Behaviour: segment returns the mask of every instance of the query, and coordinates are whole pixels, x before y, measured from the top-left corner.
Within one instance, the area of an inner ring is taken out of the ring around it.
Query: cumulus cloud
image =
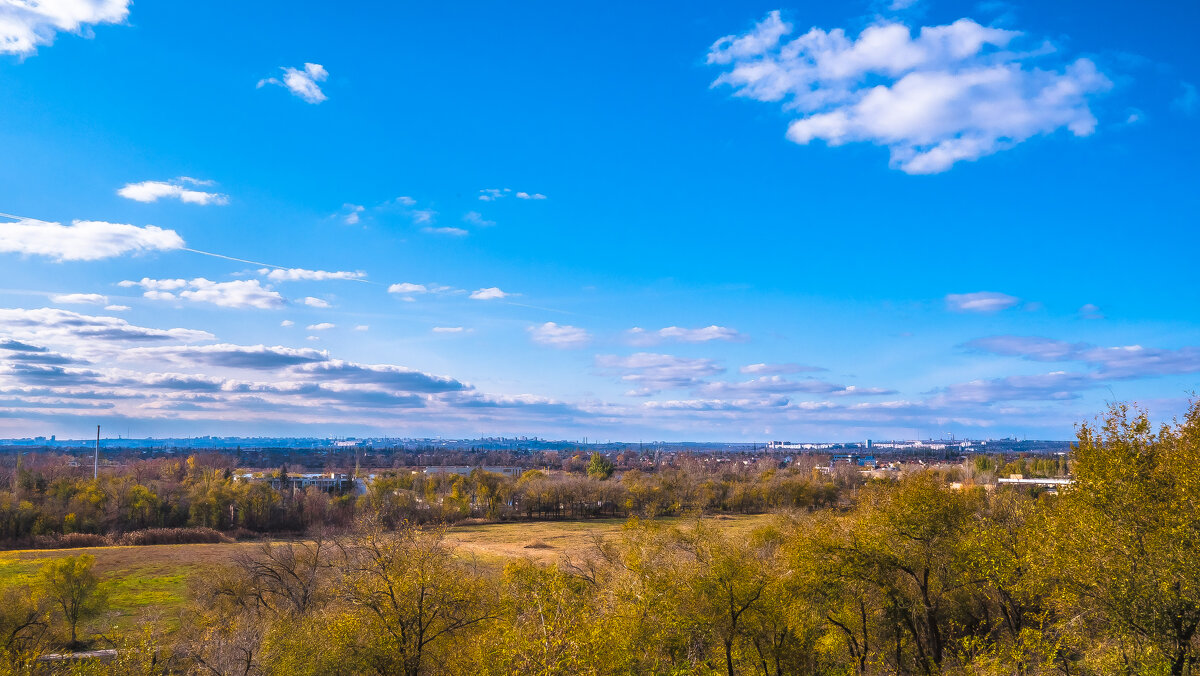
[[[133,348],[125,351],[122,356],[129,360],[167,361],[191,367],[201,366],[242,369],[268,370],[327,361],[330,356],[325,352],[309,348],[294,348],[261,345],[249,346],[222,343],[202,346],[172,346]]]
[[[344,224],[349,225],[354,225],[359,223],[361,219],[361,215],[365,210],[365,206],[349,203],[343,205],[341,217]]]
[[[496,225],[495,221],[485,219],[481,213],[477,211],[468,211],[463,217],[463,221],[469,224],[482,227],[488,227]]]
[[[130,306],[124,305],[114,304],[110,304],[112,305],[107,305],[103,308],[108,311],[119,312],[131,310]]]
[[[402,391],[431,393],[450,392],[470,389],[470,386],[452,378],[436,376],[400,366],[381,364],[363,364],[335,359],[330,359],[300,365],[293,368],[293,373],[318,379],[322,382],[335,382],[384,386]]]
[[[492,202],[511,195],[522,200],[543,200],[547,199],[546,195],[534,192],[520,191],[515,192],[509,188],[490,188],[481,190],[480,189],[478,199],[482,201]]]
[[[627,394],[641,396],[648,395],[666,389],[692,388],[703,383],[703,378],[723,372],[723,368],[711,359],[697,358],[687,358],[664,354],[650,353],[637,353],[628,356],[606,355],[598,355],[595,359],[596,366],[602,371],[619,376],[622,381],[637,387]]]
[[[354,280],[360,280],[366,277],[366,273],[359,271],[334,271],[312,270],[297,268],[286,269],[282,268],[273,269],[262,268],[257,271],[259,275],[265,276],[270,280],[275,282],[296,281]]]
[[[1010,308],[1020,302],[1020,298],[997,292],[975,292],[963,294],[948,294],[945,298],[946,305],[951,311],[962,312],[991,313]]]
[[[45,256],[58,261],[91,261],[128,254],[179,249],[185,245],[184,240],[174,231],[151,226],[144,227],[99,221],[73,221],[71,225],[28,219],[20,219],[15,222],[0,223],[0,252]]]
[[[816,372],[828,370],[824,368],[804,365],[793,363],[757,363],[744,366],[739,369],[740,373],[751,375],[782,375],[806,372]]]
[[[369,331],[370,327],[369,325],[356,325],[354,328],[355,331],[364,332]]]
[[[281,327],[289,327],[294,326],[294,321],[290,320],[283,320],[279,323]]]
[[[332,307],[330,303],[320,298],[308,296],[310,297],[305,297],[300,301],[306,306],[324,309]]]
[[[336,325],[332,323],[326,322],[322,322],[306,326],[306,330],[313,331],[322,331],[332,329],[336,327]]]
[[[104,295],[92,293],[73,293],[71,294],[61,294],[52,296],[51,301],[58,304],[85,304],[102,305],[108,303],[108,298]]]
[[[582,328],[566,325],[560,325],[554,322],[547,322],[537,326],[530,326],[527,330],[534,343],[562,349],[570,349],[584,347],[592,340],[589,332]]]
[[[503,197],[512,190],[507,188],[502,189],[492,188],[480,190],[478,198],[481,201],[494,201]]]
[[[455,227],[427,227],[422,228],[422,232],[432,234],[445,235],[455,237],[466,237],[469,233],[467,230]]]
[[[691,329],[674,326],[667,327],[654,331],[648,331],[639,327],[634,327],[627,332],[630,342],[636,345],[650,345],[665,342],[699,343],[717,340],[734,342],[747,340],[746,336],[731,328],[714,325],[706,327]]]
[[[1097,378],[1135,378],[1200,372],[1200,347],[1188,346],[1175,349],[1149,348],[1138,345],[1105,347],[1084,343],[1073,343],[1041,337],[1002,335],[975,339],[964,344],[965,349],[1004,356],[1014,356],[1033,361],[1050,362],[1082,362],[1096,369],[1093,375]]]
[[[430,330],[434,333],[462,333],[465,331],[464,327],[459,326],[449,327],[436,326]]]
[[[21,339],[79,346],[93,345],[99,342],[129,342],[138,343],[172,341],[187,341],[192,342],[213,340],[214,336],[208,332],[181,328],[159,329],[136,326],[123,319],[115,317],[86,315],[75,312],[53,308],[28,309],[18,308],[0,308],[0,325],[5,333]]]
[[[1013,376],[991,379],[981,379],[951,385],[934,391],[935,395],[929,403],[938,406],[959,406],[963,404],[987,404],[1003,401],[1059,401],[1079,398],[1078,390],[1099,387],[1102,383],[1092,374],[1057,371],[1049,373],[1029,376]]]
[[[478,289],[470,294],[468,298],[479,300],[489,300],[505,298],[513,294],[504,292],[497,287],[487,287]]]
[[[725,70],[712,85],[730,85],[738,96],[765,102],[781,102],[785,110],[799,115],[788,125],[787,138],[802,146],[819,139],[832,146],[865,141],[889,148],[892,166],[911,174],[939,173],[960,161],[973,160],[1063,128],[1077,136],[1089,136],[1098,124],[1089,106],[1092,97],[1111,88],[1111,82],[1086,57],[1048,68],[1042,64],[1054,50],[1049,44],[1023,50],[1008,48],[1022,36],[1019,32],[984,26],[965,18],[946,25],[920,27],[916,32],[902,22],[886,21],[872,25],[853,38],[842,29],[824,30],[816,28],[789,40],[795,28],[775,10],[750,31],[721,38],[709,49],[708,62]]]
[[[285,87],[294,95],[311,104],[317,104],[327,100],[326,96],[318,84],[328,79],[328,72],[321,64],[305,63],[303,69],[288,67],[280,67],[284,74],[282,80],[272,77],[258,81],[257,87],[261,88],[269,84]]]
[[[406,283],[397,283],[389,286],[388,292],[401,295],[410,295],[423,294],[428,292],[428,288],[424,284]]]
[[[0,3],[0,52],[24,56],[33,54],[38,46],[51,45],[57,32],[67,32],[89,36],[91,25],[123,23],[128,16],[130,0],[42,0],[37,2],[21,1]]]
[[[231,308],[245,308],[276,309],[284,306],[285,300],[279,293],[261,285],[260,280],[239,280],[224,282],[217,282],[203,278],[195,278],[190,280],[176,279],[167,279],[163,280],[144,278],[140,281],[124,280],[118,284],[123,287],[139,286],[144,289],[143,296],[148,299],[169,301],[180,299],[197,303],[204,303]]]
[[[816,379],[790,380],[777,375],[770,375],[743,382],[713,382],[700,387],[699,391],[707,395],[722,397],[790,393],[802,392],[812,394],[836,396],[873,396],[889,394],[895,394],[895,390],[880,388],[861,388],[854,386],[846,386]]]
[[[437,212],[431,209],[422,209],[420,210],[413,210],[409,212],[409,216],[415,225],[420,225],[431,224],[436,220]]]
[[[184,203],[203,205],[225,205],[229,201],[227,195],[199,190],[194,187],[211,185],[212,181],[203,181],[188,177],[180,177],[167,181],[147,181],[127,184],[117,191],[120,196],[143,203],[155,202],[161,199],[176,199]]]

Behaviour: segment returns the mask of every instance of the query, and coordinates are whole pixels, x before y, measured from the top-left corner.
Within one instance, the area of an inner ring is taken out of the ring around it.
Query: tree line
[[[116,662],[75,664],[79,673],[327,674],[331,673],[728,674],[1192,674],[1200,646],[1200,565],[1200,405],[1175,425],[1155,428],[1143,413],[1116,406],[1101,424],[1082,426],[1071,460],[1073,484],[1056,495],[955,484],[935,472],[916,472],[894,481],[873,481],[854,489],[852,500],[833,509],[782,509],[767,525],[742,534],[702,516],[666,521],[632,518],[617,536],[598,541],[591,550],[549,565],[519,560],[498,568],[457,553],[443,539],[441,527],[369,516],[337,535],[262,544],[194,587],[191,603],[173,634],[129,637]],[[11,669],[21,671],[43,647],[11,617],[64,612],[37,608],[36,594],[10,594],[0,619],[0,645]]]

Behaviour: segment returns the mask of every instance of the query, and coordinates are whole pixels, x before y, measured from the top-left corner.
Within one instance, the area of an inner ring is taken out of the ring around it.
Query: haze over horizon
[[[0,437],[86,438],[96,424],[126,436],[533,436],[563,438],[751,441],[937,437],[1065,439],[1112,401],[1136,401],[1162,420],[1181,413],[1200,386],[1200,287],[1196,280],[1200,105],[1196,3],[967,3],[908,0],[854,3],[607,5],[332,6],[327,3],[160,3],[117,0],[31,5],[0,3]]]

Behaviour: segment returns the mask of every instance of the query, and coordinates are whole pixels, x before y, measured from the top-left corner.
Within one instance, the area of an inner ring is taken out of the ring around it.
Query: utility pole
[[[101,426],[97,424],[97,431],[95,448],[94,455],[94,480],[98,480],[98,457],[100,446],[100,434]]]

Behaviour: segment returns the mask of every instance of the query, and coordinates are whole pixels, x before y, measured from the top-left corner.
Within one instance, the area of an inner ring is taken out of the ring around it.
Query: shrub
[[[227,542],[231,540],[212,528],[198,527],[189,528],[155,528],[129,532],[120,537],[118,544],[132,546],[176,544],[211,543]]]

